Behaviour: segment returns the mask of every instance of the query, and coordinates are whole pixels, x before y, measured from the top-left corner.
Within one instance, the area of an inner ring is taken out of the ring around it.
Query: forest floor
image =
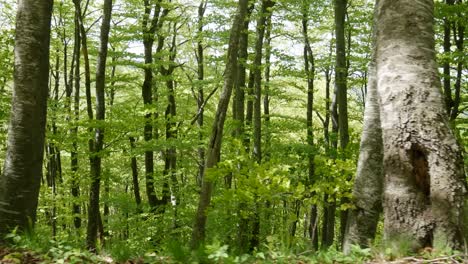
[[[0,247],[0,264],[37,264],[41,263],[46,264],[72,263],[95,264],[135,264],[158,263],[182,263],[168,257],[157,256],[150,260],[146,258],[135,259],[122,262],[115,261],[110,257],[89,254],[89,253],[80,254],[76,252],[63,252],[63,256],[57,257],[58,256],[45,255],[27,250],[23,249],[10,248]],[[274,259],[253,259],[250,261],[242,262],[222,261],[224,260],[206,262],[209,263],[253,263],[257,264],[266,263],[295,263],[299,264],[316,263],[320,264],[325,263],[335,264],[342,263],[389,264],[440,264],[444,263],[457,264],[468,264],[468,256],[457,255],[438,257],[432,259],[425,257],[403,257],[392,260],[388,260],[376,258],[372,260],[360,261],[348,261],[332,260],[325,262],[319,262],[313,261],[309,262],[303,258],[295,258],[294,255],[282,260]],[[196,260],[190,263],[197,263]]]

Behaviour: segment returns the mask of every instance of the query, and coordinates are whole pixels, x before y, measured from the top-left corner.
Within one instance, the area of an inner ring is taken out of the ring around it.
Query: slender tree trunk
[[[141,199],[139,183],[138,177],[138,173],[137,160],[136,156],[132,153],[131,160],[132,178],[133,188],[135,199],[135,200],[137,207],[137,213],[141,213]],[[136,149],[135,148],[135,138],[133,137],[129,137],[130,145],[132,150]]]
[[[335,232],[335,224],[336,202],[334,194],[332,194],[331,198],[329,194],[324,194],[324,211],[323,215],[322,236],[322,240],[321,247],[325,249],[329,247],[333,244]],[[331,159],[335,160],[337,156],[338,142],[338,115],[337,86],[335,85],[333,96],[331,99],[330,110],[329,109],[331,123],[332,127],[332,133],[329,137],[331,148],[329,148],[329,155]],[[330,96],[330,90],[331,86],[328,84],[328,96]],[[331,82],[331,73],[328,77],[328,81]],[[330,58],[332,52],[330,50]]]
[[[270,161],[271,152],[271,143],[270,110],[270,92],[271,58],[272,47],[271,42],[272,38],[271,37],[272,25],[271,18],[271,14],[269,14],[266,21],[265,28],[266,26],[265,41],[265,75],[264,94],[263,103],[264,109],[263,107],[264,113],[264,124],[265,130],[264,134],[265,142],[264,157],[265,161]]]
[[[307,4],[303,6],[302,23],[302,31],[304,39],[304,69],[306,74],[307,86],[307,112],[306,116],[307,136],[307,142],[309,147],[310,147],[308,155],[308,186],[312,187],[315,182],[315,164],[314,160],[315,156],[314,149],[313,117],[314,101],[314,91],[315,65],[314,56],[310,44],[308,32],[308,25],[310,8]],[[318,249],[318,212],[317,207],[315,204],[311,206],[310,211],[309,232],[312,244],[314,250]],[[315,193],[311,194],[315,196]]]
[[[98,228],[98,224],[100,215],[99,209],[101,170],[101,157],[103,148],[104,132],[104,127],[101,122],[96,128],[95,135],[94,152],[91,153],[91,181],[88,214],[88,225],[87,230],[86,245],[89,250],[93,252],[97,251],[96,244],[96,240]],[[96,120],[103,122],[105,119],[105,77],[109,35],[112,9],[112,0],[105,0],[103,10],[103,18],[101,26],[99,55],[98,56],[96,75]]]
[[[203,140],[203,136],[202,129],[204,125],[204,111],[203,107],[204,101],[204,94],[203,87],[201,84],[204,79],[205,66],[204,63],[204,50],[203,37],[204,15],[207,7],[208,1],[202,0],[198,8],[198,30],[197,55],[197,75],[199,82],[197,91],[198,89],[197,103],[199,116],[198,117],[197,122],[199,130],[199,137],[200,145]],[[197,184],[201,187],[203,171],[204,171],[205,159],[205,147],[201,145],[198,149],[198,165]]]
[[[347,105],[347,77],[348,65],[346,55],[345,23],[347,4],[347,0],[334,0],[335,14],[335,25],[336,49],[335,85],[337,92],[337,98],[339,115],[338,116],[340,145],[341,155],[343,159],[347,158],[345,153],[346,147],[349,141]],[[342,244],[347,223],[347,210],[343,211],[340,211],[340,244]],[[343,203],[347,203],[350,201],[346,198],[344,198],[339,202]]]
[[[380,102],[383,137],[385,182],[384,187],[384,229],[385,239],[393,241],[409,237],[411,249],[416,250],[426,246],[441,248],[449,247],[461,250],[463,229],[466,225],[463,218],[463,202],[467,198],[464,183],[463,164],[460,153],[460,149],[449,126],[440,85],[435,59],[433,21],[433,0],[418,1],[402,0],[397,1],[381,0],[378,5],[376,51],[377,87]]]
[[[248,6],[246,18],[240,31],[239,46],[238,73],[237,81],[235,85],[233,116],[234,120],[238,123],[234,131],[234,136],[242,142],[247,152],[246,139],[248,137],[245,133],[246,120],[245,113],[245,102],[246,82],[247,76],[246,72],[248,57],[248,44],[249,34],[248,30],[251,19],[250,18],[254,5],[253,3]],[[241,202],[238,209],[239,220],[237,240],[239,254],[245,253],[248,249],[249,229],[249,219],[246,210],[246,202]],[[238,170],[241,170],[241,164],[238,164]],[[252,115],[250,115],[250,124],[251,120]],[[253,110],[253,107],[249,108]]]
[[[78,126],[77,124],[79,120],[80,110],[80,51],[81,47],[80,28],[79,19],[80,15],[79,10],[75,8],[75,14],[74,53],[75,59],[74,57],[75,64],[73,78],[74,78],[73,113],[74,120],[75,124],[71,130],[72,144],[72,150],[70,156],[70,165],[72,173],[71,187],[71,191],[73,198],[72,208],[74,225],[77,229],[81,227],[81,216],[80,218],[81,210],[80,205],[77,201],[80,195],[80,190],[78,170]]]
[[[191,248],[196,249],[205,241],[205,232],[207,216],[207,211],[210,204],[213,187],[213,180],[206,176],[206,171],[214,167],[219,161],[224,124],[226,114],[237,72],[238,48],[240,33],[241,28],[246,16],[246,12],[248,4],[248,0],[239,0],[238,9],[231,30],[227,55],[227,60],[224,78],[224,85],[217,108],[210,138],[207,150],[207,154],[203,179],[199,202],[194,225],[191,241]]]
[[[261,106],[262,84],[261,82],[262,78],[261,71],[262,63],[264,38],[266,26],[266,22],[271,15],[271,8],[274,6],[275,2],[270,0],[262,0],[262,4],[260,14],[257,23],[257,37],[255,47],[255,56],[253,64],[254,78],[253,122],[253,158],[258,164],[262,163],[262,143]],[[260,241],[259,234],[260,236],[260,204],[255,200],[255,208],[252,217],[252,226],[253,228],[250,243],[250,249],[258,248]]]
[[[454,96],[452,108],[450,114],[450,119],[451,121],[455,120],[460,113],[460,108],[459,110],[460,104],[462,99],[461,94],[463,70],[465,66],[465,61],[461,56],[457,60],[456,78],[454,86]],[[459,17],[458,22],[453,25],[454,37],[454,41],[456,45],[458,54],[464,54],[465,26],[462,21],[463,21],[463,15],[460,11],[457,16]],[[461,5],[463,0],[458,0],[456,5]]]
[[[161,0],[157,2],[154,8],[152,21],[150,18],[152,7],[149,0],[144,0],[144,6],[145,10],[143,18],[143,38],[145,62],[144,71],[144,81],[142,87],[142,92],[143,102],[146,108],[153,108],[153,47],[155,34],[159,18],[159,14],[161,10]],[[155,192],[154,183],[154,152],[151,150],[145,150],[145,174],[146,184],[145,186],[149,204],[152,211],[156,209],[158,203],[158,199]],[[144,139],[147,143],[153,139],[153,119],[154,115],[153,112],[148,109],[148,113],[145,114]]]
[[[42,169],[47,106],[49,70],[49,52],[51,17],[53,1],[49,0],[40,1],[28,0],[18,0],[15,36],[15,48],[14,89],[10,122],[8,128],[8,145],[2,177],[0,177],[0,243],[2,243],[5,235],[9,233],[13,228],[17,227],[22,231],[30,230],[35,223]]]
[[[443,64],[443,88],[445,96],[445,102],[447,111],[449,115],[450,115],[453,104],[451,84],[451,77],[450,62],[449,55],[451,52],[451,32],[452,24],[449,19],[447,15],[443,20],[443,27],[444,31],[443,42],[443,49],[445,57]],[[454,0],[445,0],[445,4],[450,5],[454,5]]]

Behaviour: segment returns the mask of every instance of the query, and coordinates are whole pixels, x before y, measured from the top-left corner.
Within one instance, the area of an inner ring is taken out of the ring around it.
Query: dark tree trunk
[[[229,103],[233,87],[237,75],[238,47],[241,28],[246,16],[246,12],[248,4],[248,0],[240,0],[235,18],[231,31],[227,56],[227,62],[224,77],[224,86],[220,97],[213,124],[210,139],[207,150],[205,169],[213,168],[219,161],[224,124]],[[203,176],[202,187],[191,240],[191,248],[196,249],[205,241],[205,232],[207,216],[207,211],[210,204],[213,187],[213,180],[208,177]]]
[[[347,0],[334,0],[335,14],[335,25],[336,47],[335,85],[337,93],[338,111],[339,112],[338,119],[338,124],[341,155],[343,159],[347,157],[345,151],[349,141],[347,104],[347,76],[348,66],[346,54],[345,24]],[[342,244],[346,226],[347,218],[347,211],[340,211],[340,245]],[[340,202],[343,203],[349,203],[349,199],[343,197]]]
[[[303,7],[302,27],[302,31],[304,39],[304,67],[307,83],[307,113],[306,117],[307,135],[307,142],[309,147],[310,147],[308,155],[308,186],[311,188],[315,183],[315,164],[314,160],[315,156],[313,126],[314,93],[315,65],[314,56],[310,44],[308,32],[308,26],[310,7],[307,5]],[[310,210],[309,232],[312,244],[314,250],[318,249],[318,226],[317,207],[316,205],[312,205]],[[311,194],[315,196],[315,193]]]
[[[238,138],[244,145],[246,149],[245,151],[248,151],[248,146],[246,146],[246,139],[249,137],[245,135],[245,98],[247,73],[246,72],[248,57],[248,44],[249,34],[248,30],[251,19],[250,17],[255,4],[251,3],[247,10],[246,18],[240,31],[239,46],[239,50],[237,82],[235,84],[233,108],[233,117],[236,122],[236,127],[234,130],[234,137]],[[246,206],[245,202],[240,202],[238,212],[240,219],[239,218],[238,235],[238,251],[240,254],[244,253],[248,250],[249,228],[249,217],[244,213]],[[251,125],[252,111],[253,107],[250,107],[250,123]],[[238,170],[242,169],[240,164],[238,164]]]
[[[8,145],[2,178],[0,176],[0,244],[3,240],[4,235],[8,234],[13,228],[17,227],[22,231],[26,231],[33,227],[35,221],[42,170],[48,92],[49,62],[50,26],[53,1],[49,0],[40,1],[30,0],[19,0],[16,20],[15,43],[14,89],[10,122],[8,128]]]
[[[203,107],[204,101],[204,94],[203,87],[201,84],[204,79],[204,67],[205,69],[204,60],[203,31],[204,21],[204,16],[207,6],[208,1],[202,0],[198,8],[198,30],[197,55],[197,75],[199,83],[198,86],[198,94],[197,98],[198,114],[197,122],[199,130],[199,143],[200,145],[204,138],[203,136],[202,129],[204,125],[204,111]],[[205,159],[205,147],[201,145],[198,149],[198,169],[197,182],[200,188],[201,187],[203,171],[204,171]]]
[[[77,201],[80,195],[80,189],[78,173],[78,128],[77,124],[79,120],[80,110],[80,51],[81,47],[80,28],[79,19],[80,15],[79,10],[75,7],[75,13],[74,52],[75,59],[74,57],[75,64],[73,77],[74,79],[73,111],[73,115],[75,126],[71,130],[72,144],[72,148],[70,160],[70,164],[72,173],[71,187],[71,191],[73,198],[72,206],[73,218],[74,225],[77,229],[81,227],[81,210],[80,205]]]
[[[138,177],[138,173],[137,160],[136,156],[132,153],[131,157],[132,181],[135,200],[137,207],[137,213],[139,213],[142,211],[141,208],[141,199],[139,183]],[[135,149],[135,138],[133,137],[129,137],[130,144],[132,151]]]
[[[271,16],[271,8],[274,6],[275,2],[270,0],[262,0],[261,10],[257,22],[257,28],[256,33],[257,37],[255,45],[255,56],[253,64],[254,80],[253,121],[253,158],[259,165],[262,161],[262,145],[261,106],[262,102],[261,98],[262,90],[262,76],[261,72],[263,52],[264,36],[265,34],[266,22]],[[259,248],[260,238],[259,239],[260,232],[260,204],[255,200],[255,208],[252,217],[252,234],[250,242],[250,249]]]
[[[93,252],[97,250],[96,245],[96,241],[100,214],[99,207],[101,171],[101,163],[104,138],[104,127],[102,123],[100,123],[95,130],[95,135],[94,152],[91,153],[90,161],[91,169],[91,181],[89,202],[88,215],[88,223],[86,241],[86,245],[89,250]],[[101,26],[99,55],[98,56],[96,75],[96,120],[103,122],[105,119],[105,77],[109,35],[112,9],[112,0],[105,0],[103,10],[103,18]]]
[[[450,114],[450,119],[451,121],[455,120],[460,113],[460,104],[462,99],[461,94],[463,70],[465,66],[463,58],[459,57],[457,60],[456,75],[456,79],[454,85],[454,96],[452,108]],[[459,21],[453,25],[453,31],[454,41],[457,48],[457,53],[461,55],[461,54],[465,54],[464,50],[465,30],[465,25],[462,21],[462,14],[458,13]],[[460,5],[462,4],[462,0],[458,0],[456,4]]]

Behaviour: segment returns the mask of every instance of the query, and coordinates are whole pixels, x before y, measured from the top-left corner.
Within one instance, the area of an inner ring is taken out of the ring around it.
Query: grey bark
[[[376,56],[377,82],[383,135],[385,183],[384,192],[384,231],[386,240],[394,240],[411,238],[411,249],[417,250],[424,246],[461,248],[464,223],[463,216],[463,205],[466,194],[462,161],[459,147],[449,126],[435,59],[433,23],[433,0],[412,1],[408,0],[381,0],[377,7],[377,37]]]
[[[19,0],[17,7],[15,45],[15,60],[13,96],[10,121],[8,129],[8,144],[3,173],[0,179],[0,244],[3,240],[4,235],[9,233],[13,228],[17,227],[22,231],[26,231],[33,227],[36,217],[36,212],[42,172],[48,89],[50,29],[53,0],[36,1],[32,0]]]
[[[356,208],[349,211],[347,227],[343,243],[343,251],[348,254],[351,249],[351,245],[358,245],[364,248],[370,246],[375,236],[377,226],[382,208],[383,179],[383,170],[382,166],[383,158],[382,133],[380,118],[380,113],[377,89],[375,62],[375,46],[376,22],[374,21],[372,41],[373,49],[372,48],[371,61],[368,67],[367,93],[365,106],[363,131],[361,137],[360,151],[357,170],[353,190],[354,204]],[[374,19],[376,18],[376,9],[374,9]]]

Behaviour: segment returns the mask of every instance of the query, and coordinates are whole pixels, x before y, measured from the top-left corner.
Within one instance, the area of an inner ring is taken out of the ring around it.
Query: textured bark
[[[91,179],[88,214],[88,221],[86,241],[86,245],[89,250],[95,252],[96,250],[96,242],[100,213],[99,208],[100,192],[101,170],[101,158],[104,140],[104,128],[103,123],[99,123],[95,131],[95,135],[94,152],[91,153],[90,161],[91,171]],[[96,96],[96,120],[103,122],[105,119],[105,79],[108,45],[112,7],[112,0],[105,0],[103,8],[103,17],[100,34],[100,45],[96,73],[96,86],[95,90]]]
[[[408,0],[381,0],[378,6],[376,59],[378,93],[381,104],[381,120],[383,135],[385,183],[384,204],[385,221],[384,232],[387,240],[409,237],[413,251],[425,246],[461,248],[462,243],[463,213],[463,202],[467,195],[463,182],[464,173],[459,147],[449,126],[442,95],[435,59],[433,21],[433,0],[412,1]]]
[[[380,119],[380,113],[377,90],[375,62],[375,51],[373,51],[372,58],[368,68],[368,78],[366,102],[366,106],[364,114],[364,121],[363,130],[361,138],[360,151],[355,181],[353,189],[354,204],[356,208],[349,211],[347,231],[344,238],[343,249],[344,253],[349,253],[351,249],[351,245],[358,245],[362,247],[369,247],[375,236],[377,226],[382,208],[383,179],[383,171],[382,167],[383,157],[382,134]]]
[[[30,0],[19,0],[17,7],[16,27],[15,36],[15,60],[13,96],[10,121],[8,128],[8,145],[3,172],[0,178],[0,243],[2,242],[4,235],[9,233],[13,228],[17,227],[22,231],[26,231],[33,227],[36,217],[36,213],[40,183],[42,176],[42,164],[43,160],[48,90],[50,27],[53,0],[40,1]]]
[[[227,61],[224,76],[224,86],[220,97],[213,124],[210,138],[207,150],[205,169],[213,168],[219,161],[224,125],[225,119],[237,72],[238,50],[240,31],[245,18],[248,4],[248,0],[239,0],[237,12],[231,29],[227,57]],[[206,169],[202,181],[202,185],[198,207],[195,219],[191,241],[191,248],[196,250],[205,239],[205,232],[207,216],[207,211],[211,201],[213,186],[213,180],[206,177]]]

